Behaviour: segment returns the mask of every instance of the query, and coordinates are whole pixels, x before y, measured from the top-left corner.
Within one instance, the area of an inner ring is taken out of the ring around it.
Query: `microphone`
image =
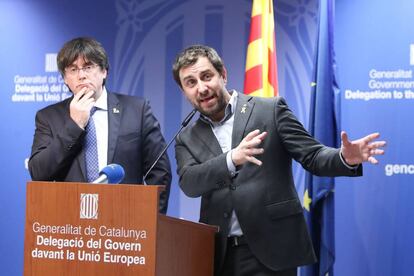
[[[105,183],[115,184],[120,183],[123,179],[125,175],[125,171],[124,171],[123,167],[117,164],[110,164],[106,166],[99,172],[100,176],[95,180],[92,183],[104,184]]]
[[[181,124],[181,126],[180,128],[170,141],[164,148],[153,163],[146,173],[143,178],[145,183],[145,180],[146,178],[153,168],[157,163],[161,157],[169,147],[174,140],[182,130],[183,128],[187,126],[197,111],[196,109],[193,109],[186,117]]]

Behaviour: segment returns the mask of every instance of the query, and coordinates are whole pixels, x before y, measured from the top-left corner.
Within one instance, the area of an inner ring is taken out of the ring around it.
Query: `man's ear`
[[[225,84],[227,83],[227,71],[225,67],[223,65],[223,69],[222,74],[221,74]]]

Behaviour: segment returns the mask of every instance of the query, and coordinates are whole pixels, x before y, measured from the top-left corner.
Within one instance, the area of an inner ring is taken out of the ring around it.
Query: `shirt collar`
[[[211,119],[206,116],[202,114],[200,116],[201,119],[205,122],[213,126],[216,126],[221,125],[231,118],[231,117],[234,113],[236,105],[237,99],[237,92],[234,90],[228,92],[231,94],[231,97],[228,103],[225,108],[225,113],[223,118],[221,121],[217,122],[212,121]]]
[[[95,103],[94,106],[98,108],[99,110],[103,110],[107,111],[108,110],[107,95],[107,91],[105,87],[103,87],[101,96],[98,99]]]

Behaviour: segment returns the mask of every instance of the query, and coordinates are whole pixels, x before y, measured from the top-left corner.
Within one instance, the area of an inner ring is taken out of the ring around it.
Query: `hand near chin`
[[[75,94],[70,104],[70,116],[75,123],[81,128],[84,129],[87,124],[89,120],[91,110],[95,103],[95,99],[94,96],[95,92],[86,87],[85,87]]]

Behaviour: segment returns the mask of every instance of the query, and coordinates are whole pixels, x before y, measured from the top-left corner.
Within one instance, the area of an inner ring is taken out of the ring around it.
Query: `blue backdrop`
[[[0,187],[0,264],[2,275],[22,275],[25,201],[25,184],[30,178],[26,167],[34,131],[34,116],[38,109],[69,96],[56,69],[55,60],[57,52],[65,41],[78,36],[91,36],[100,41],[108,52],[111,64],[107,88],[112,91],[141,96],[149,99],[166,138],[170,139],[178,128],[181,121],[191,109],[172,79],[171,64],[176,53],[189,44],[202,43],[215,47],[223,57],[229,73],[229,87],[242,91],[246,50],[251,10],[251,0],[103,0],[99,1],[79,0],[0,0],[0,33],[2,37],[0,48],[0,114],[5,122],[1,124],[0,173],[3,177]],[[337,2],[335,42],[337,50],[338,72],[342,94],[342,126],[353,139],[372,131],[380,131],[389,142],[388,152],[378,166],[364,166],[364,177],[356,179],[340,178],[336,187],[336,203],[337,275],[410,275],[410,257],[414,239],[410,234],[414,228],[413,214],[410,210],[410,196],[414,189],[410,186],[414,167],[412,160],[413,151],[409,143],[414,133],[407,119],[413,114],[409,90],[413,78],[410,72],[414,63],[414,31],[410,27],[411,11],[414,6],[409,0],[386,1],[349,0]],[[318,0],[274,0],[280,94],[286,98],[299,119],[307,126],[309,109],[310,86],[316,31]],[[198,221],[198,200],[187,198],[180,193],[175,173],[168,215]],[[303,193],[304,172],[295,167],[295,176],[298,192]],[[173,147],[169,151],[174,171],[175,165]],[[384,99],[388,94],[390,90],[392,98]]]
[[[413,85],[414,31],[411,20],[411,13],[414,8],[414,2],[406,0],[390,1],[347,0],[337,2],[336,48],[342,99],[342,127],[351,132],[351,137],[356,138],[368,132],[379,131],[384,139],[388,141],[387,153],[377,166],[364,166],[364,177],[355,179],[341,178],[336,186],[337,209],[336,218],[337,252],[336,269],[340,275],[413,275],[412,267],[414,243],[414,215],[411,196],[414,191],[413,181],[414,167],[413,156],[414,152],[412,142],[414,138],[413,124],[409,121],[414,116]]]

